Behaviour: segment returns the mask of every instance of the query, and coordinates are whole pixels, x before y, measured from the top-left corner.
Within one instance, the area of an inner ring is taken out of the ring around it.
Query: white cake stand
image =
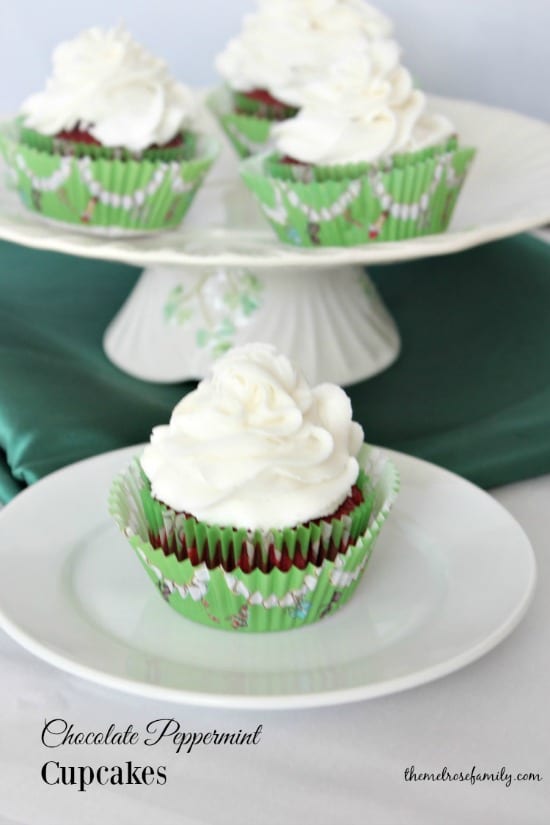
[[[28,246],[146,267],[135,288],[105,333],[104,346],[108,357],[122,370],[144,380],[168,383],[205,376],[215,358],[232,346],[256,340],[272,342],[301,364],[311,382],[332,381],[346,385],[372,376],[392,364],[401,349],[398,330],[364,271],[365,265],[397,262],[451,253],[539,226],[550,221],[550,126],[507,111],[466,102],[436,98],[432,107],[452,118],[464,144],[477,147],[478,154],[464,188],[451,225],[447,233],[410,240],[348,248],[299,249],[279,243],[253,199],[238,178],[236,158],[227,146],[179,231],[138,238],[107,238],[75,231],[68,226],[48,224],[20,206],[16,195],[6,186],[0,190],[0,237]]]

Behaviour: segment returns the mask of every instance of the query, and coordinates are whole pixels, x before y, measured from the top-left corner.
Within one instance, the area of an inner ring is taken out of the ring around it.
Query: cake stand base
[[[203,378],[215,360],[231,347],[254,341],[271,342],[299,364],[311,383],[327,381],[347,385],[369,378],[388,367],[396,358],[400,349],[399,334],[375,287],[361,266],[345,266],[337,269],[312,267],[262,268],[253,271],[235,267],[203,268],[180,268],[154,267],[146,269],[122,308],[106,330],[104,344],[105,353],[118,368],[138,378],[151,382],[170,383]]]

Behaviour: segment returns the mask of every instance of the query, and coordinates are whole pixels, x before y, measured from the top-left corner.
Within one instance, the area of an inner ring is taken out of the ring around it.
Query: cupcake
[[[0,138],[6,159],[15,176],[17,189],[25,205],[46,218],[104,233],[147,232],[174,228],[180,223],[204,177],[213,163],[217,151],[215,141],[194,131],[195,103],[192,93],[169,76],[166,65],[133,40],[127,31],[118,27],[107,31],[93,28],[58,46],[53,55],[53,72],[44,91],[34,94],[23,103],[19,117],[4,130]]]
[[[231,142],[242,158],[268,147],[272,125],[296,115],[302,103],[301,89],[310,81],[321,78],[331,63],[351,50],[361,48],[365,41],[389,36],[393,26],[385,16],[362,0],[260,0],[258,12],[246,17],[240,35],[232,40],[217,58],[216,66],[227,87],[211,95],[210,104]]]
[[[395,468],[375,449],[363,444],[363,429],[353,421],[350,400],[341,388],[328,383],[312,388],[289,360],[270,345],[255,344],[233,349],[215,364],[211,375],[175,407],[168,425],[156,427],[144,452],[114,482],[110,496],[110,511],[160,593],[174,609],[191,620],[217,628],[245,631],[285,630],[318,621],[345,603],[354,592],[396,493],[398,482]]]
[[[275,150],[247,161],[241,165],[243,180],[257,197],[266,216],[283,242],[301,246],[347,246],[378,241],[393,241],[444,231],[447,227],[474,153],[474,149],[460,147],[453,125],[445,116],[428,112],[426,96],[413,86],[410,74],[400,63],[400,49],[392,39],[379,38],[332,64],[322,80],[313,80],[300,89],[301,105],[297,116],[275,126],[271,132]]]

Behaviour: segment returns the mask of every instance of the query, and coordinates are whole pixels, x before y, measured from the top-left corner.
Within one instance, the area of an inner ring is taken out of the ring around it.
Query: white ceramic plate
[[[425,462],[389,450],[401,473],[402,488],[394,510],[383,530],[367,572],[351,602],[333,616],[307,628],[277,634],[239,635],[188,623],[161,600],[107,514],[106,499],[111,480],[139,449],[131,448],[102,455],[61,470],[20,495],[0,513],[0,548],[3,555],[0,582],[0,618],[3,628],[32,653],[69,672],[101,684],[148,697],[202,705],[248,708],[285,708],[327,705],[375,697],[419,685],[450,673],[479,658],[507,636],[525,613],[536,582],[534,554],[522,529],[495,500],[463,479]]]
[[[0,237],[36,248],[50,249],[82,256],[122,261],[139,265],[288,266],[338,266],[351,263],[376,264],[451,253],[539,226],[550,221],[550,126],[512,112],[470,102],[433,97],[432,109],[448,115],[455,124],[463,144],[476,146],[478,154],[459,200],[450,228],[446,233],[397,242],[345,248],[300,249],[280,244],[251,195],[238,178],[236,157],[226,145],[222,158],[215,166],[197,197],[180,230],[141,238],[108,239],[73,230],[62,225],[52,226],[23,208],[15,193],[0,185]],[[207,127],[212,132],[217,128],[211,117]],[[227,143],[220,132],[220,141]]]

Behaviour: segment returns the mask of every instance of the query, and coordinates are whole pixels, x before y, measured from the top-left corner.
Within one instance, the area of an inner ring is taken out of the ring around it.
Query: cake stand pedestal
[[[137,238],[105,238],[85,233],[85,227],[45,224],[37,215],[25,210],[8,186],[0,187],[0,237],[32,247],[141,266],[145,270],[132,293],[105,333],[104,344],[108,357],[123,370],[144,380],[170,383],[204,376],[218,356],[234,345],[259,340],[270,342],[301,364],[310,382],[331,381],[345,385],[370,377],[389,366],[400,352],[399,336],[394,323],[364,271],[365,266],[448,254],[550,223],[550,126],[514,113],[464,101],[433,98],[431,108],[451,118],[464,144],[477,147],[477,155],[446,233],[389,243],[374,243],[356,247],[304,249],[280,244],[251,196],[239,179],[236,159],[228,145],[197,196],[180,230]],[[213,133],[218,127],[206,111],[203,129]]]
[[[273,344],[299,362],[309,380],[315,383],[326,381],[351,384],[371,376],[388,367],[399,354],[400,341],[396,326],[363,268],[357,265],[322,269],[298,267],[249,269],[244,267],[182,268],[151,267],[145,270],[130,296],[105,333],[104,348],[108,356],[120,369],[142,379],[155,382],[171,382],[202,377],[208,373],[214,359],[233,346],[259,340]]]

